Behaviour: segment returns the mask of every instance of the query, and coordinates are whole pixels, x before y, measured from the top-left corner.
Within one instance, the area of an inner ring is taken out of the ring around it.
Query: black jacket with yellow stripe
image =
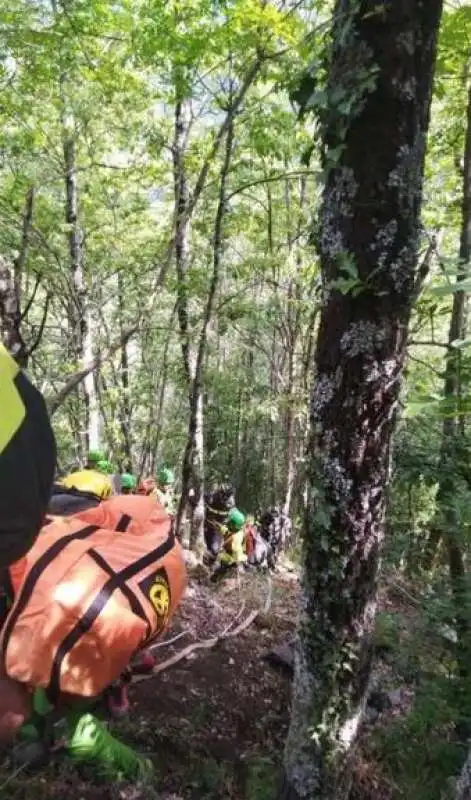
[[[56,447],[44,400],[39,392],[32,385],[0,343],[0,569],[4,569],[25,554],[33,544],[40,529],[49,499],[54,475],[56,456]]]

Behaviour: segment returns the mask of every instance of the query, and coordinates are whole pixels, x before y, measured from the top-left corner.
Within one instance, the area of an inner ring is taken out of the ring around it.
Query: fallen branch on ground
[[[186,630],[167,640],[153,644],[146,649],[152,651],[156,649],[171,645],[180,639],[190,634]]]
[[[240,615],[240,611],[235,619],[224,629],[222,633],[209,639],[194,643],[188,646],[181,651],[155,667],[151,674],[133,676],[133,684],[149,679],[171,667],[183,660],[189,658],[196,650],[210,649],[226,639],[237,636],[249,627],[260,614],[266,614],[270,610],[272,599],[272,589],[271,578],[268,576],[268,591],[264,606],[251,612],[236,628],[231,627]]]
[[[414,606],[419,608],[420,604],[420,599],[413,596],[406,588],[403,584],[396,579],[385,576],[383,579],[385,584],[391,589],[400,595]]]

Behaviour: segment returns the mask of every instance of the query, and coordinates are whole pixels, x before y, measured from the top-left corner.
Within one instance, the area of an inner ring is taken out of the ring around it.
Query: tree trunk
[[[194,382],[193,386],[194,398],[194,406],[192,410],[190,423],[192,427],[191,433],[193,450],[192,461],[192,478],[194,494],[192,501],[192,509],[189,545],[191,550],[196,550],[204,543],[204,522],[205,516],[204,495],[204,404],[202,386]]]
[[[124,340],[120,352],[120,381],[121,385],[120,402],[120,423],[123,445],[123,452],[124,456],[123,463],[124,471],[132,472],[132,457],[131,410],[129,386],[129,373],[128,342]],[[118,274],[118,297],[119,325],[120,332],[122,335],[125,325],[125,301],[123,281],[120,271]]]
[[[306,179],[302,176],[299,187],[299,210],[297,222],[293,237],[290,229],[288,235],[288,246],[290,254],[294,250],[294,255],[296,267],[295,275],[290,281],[288,296],[287,323],[288,376],[287,383],[286,434],[286,478],[283,508],[286,514],[290,515],[292,499],[296,478],[297,439],[296,434],[296,385],[298,370],[298,358],[297,353],[299,340],[301,335],[301,299],[299,271],[301,266],[301,254],[299,248],[303,223],[303,215],[306,199]],[[287,189],[287,198],[288,220],[290,216],[289,189]]]
[[[269,432],[269,465],[270,467],[269,498],[270,505],[276,506],[278,491],[278,477],[277,460],[278,456],[277,449],[277,427],[272,413],[270,413]],[[271,358],[269,367],[270,371],[270,398],[272,402],[278,397],[278,365],[277,330],[276,325],[273,328],[271,347]]]
[[[71,328],[71,342],[73,355],[78,362],[83,360],[83,341],[86,323],[83,309],[86,292],[83,265],[82,234],[78,217],[78,190],[76,168],[76,152],[75,133],[73,129],[73,120],[67,116],[64,109],[62,116],[63,155],[64,159],[66,196],[65,217],[67,225],[72,291],[69,308],[69,316]]]
[[[162,431],[164,424],[164,410],[167,387],[167,383],[169,362],[169,350],[174,331],[173,331],[175,312],[174,308],[168,323],[168,332],[163,347],[161,367],[158,372],[159,376],[156,383],[157,397],[153,399],[149,411],[149,417],[146,429],[144,440],[147,444],[147,452],[143,448],[138,474],[139,478],[143,476],[146,470],[151,474],[155,473],[157,459]]]
[[[191,365],[190,414],[187,445],[185,451],[182,474],[182,492],[177,520],[177,531],[181,520],[188,493],[191,477],[193,484],[194,496],[192,502],[192,515],[190,531],[190,549],[197,549],[204,542],[204,437],[203,433],[204,411],[203,384],[204,360],[206,353],[208,330],[213,314],[217,290],[219,285],[220,271],[224,245],[223,228],[226,211],[226,187],[232,154],[234,134],[232,121],[227,129],[225,153],[220,175],[219,195],[214,228],[213,251],[213,270],[204,315],[203,324],[200,332],[195,363]]]
[[[100,433],[101,421],[97,390],[97,375],[91,370],[84,379],[84,390],[87,413],[86,424],[86,439],[88,449],[95,450],[99,448],[101,438]],[[84,365],[90,363],[94,356],[94,342],[95,338],[93,334],[93,320],[88,305],[84,310],[85,316],[85,320],[83,342],[83,357],[82,361]]]
[[[30,235],[33,218],[34,200],[34,189],[30,188],[26,194],[21,240],[18,254],[14,262],[14,270],[10,269],[5,259],[0,257],[0,336],[8,351],[22,368],[27,368],[29,357],[39,344],[44,328],[48,309],[49,297],[46,299],[43,317],[43,321],[39,327],[36,337],[36,341],[27,346],[24,340],[22,332],[22,323],[34,299],[42,277],[38,275],[32,295],[27,301],[24,315],[22,311],[22,280],[28,252]]]
[[[28,352],[21,333],[21,319],[20,298],[18,293],[14,275],[4,258],[0,257],[0,339],[4,344],[9,353],[13,356],[21,367],[27,367]]]
[[[65,219],[67,227],[71,281],[71,294],[69,304],[69,317],[71,357],[75,363],[83,367],[94,358],[93,325],[88,305],[83,246],[83,232],[79,217],[79,192],[77,174],[77,135],[74,118],[70,111],[68,99],[69,77],[65,69],[59,77],[60,113],[65,189]],[[93,373],[86,373],[83,382],[83,397],[86,411],[85,425],[81,425],[79,430],[80,446],[82,453],[92,446],[96,448],[100,444],[97,440],[99,431],[98,408],[95,381]],[[56,1],[52,0],[53,11],[57,15],[59,11]],[[77,400],[80,391],[77,386]]]
[[[286,349],[287,353],[287,370],[286,393],[285,432],[286,437],[284,497],[283,506],[285,513],[289,514],[296,472],[295,408],[296,386],[296,350],[299,333],[299,320],[296,284],[293,278],[289,284],[288,296]]]
[[[74,125],[73,119],[66,114],[65,87],[66,79],[63,75],[61,79],[62,109],[62,137],[66,192],[65,205],[65,218],[67,224],[71,279],[71,295],[69,305],[69,318],[71,357],[75,364],[85,364],[85,345],[87,350],[87,356],[91,355],[92,343],[87,330],[87,319],[85,310],[86,296],[86,289],[84,279],[82,242],[83,238],[78,216],[78,191],[76,167],[76,149]],[[79,441],[79,448],[82,459],[89,446],[88,428],[90,407],[87,390],[83,386],[86,415],[85,414],[85,425],[79,424],[76,434]],[[78,393],[74,402],[77,412],[77,420],[81,418],[79,411],[80,402]],[[89,376],[87,374],[88,388],[90,388]]]
[[[190,195],[185,163],[185,152],[190,110],[188,101],[179,97],[179,88],[180,77],[176,69],[175,80],[177,98],[175,108],[173,152],[173,164],[175,211],[175,260],[177,279],[177,299],[176,306],[184,371],[189,399],[189,431],[183,459],[181,479],[182,487],[175,528],[177,535],[181,535],[181,528],[188,499],[189,489],[192,482],[192,459],[193,451],[191,438],[190,425],[194,423],[196,411],[192,409],[192,357],[190,339],[188,301],[188,281],[190,220],[189,207]]]
[[[327,108],[322,114],[326,182],[321,213],[319,245],[325,293],[315,358],[316,378],[311,405],[309,509],[306,520],[302,609],[296,648],[291,723],[285,751],[286,786],[281,796],[317,800],[347,800],[351,785],[351,755],[365,705],[370,672],[379,558],[384,532],[385,499],[390,467],[390,445],[396,417],[411,308],[422,283],[417,267],[425,143],[428,124],[437,33],[442,7],[442,0],[397,0],[393,3],[336,1],[332,49],[329,62]],[[353,293],[335,287],[347,264],[356,268],[362,291]],[[341,93],[350,104],[348,117],[334,104]],[[375,80],[364,81],[376,69]]]

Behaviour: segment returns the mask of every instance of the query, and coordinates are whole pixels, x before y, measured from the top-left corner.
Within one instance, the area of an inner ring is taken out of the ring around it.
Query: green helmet
[[[121,474],[121,485],[122,489],[126,489],[132,491],[136,489],[137,484],[137,480],[132,474],[128,473]]]
[[[234,531],[239,531],[244,526],[245,522],[245,515],[241,511],[236,508],[232,508],[228,514],[227,523],[229,528]]]
[[[113,474],[114,470],[113,466],[112,465],[109,461],[103,459],[99,461],[96,465],[96,469],[100,472],[106,474]]]
[[[161,485],[170,485],[174,483],[174,474],[172,470],[167,468],[161,468],[158,474],[158,480]]]
[[[101,451],[97,450],[90,450],[88,454],[88,460],[87,458],[88,463],[92,463],[92,464],[96,465],[100,462],[105,461],[105,456]]]

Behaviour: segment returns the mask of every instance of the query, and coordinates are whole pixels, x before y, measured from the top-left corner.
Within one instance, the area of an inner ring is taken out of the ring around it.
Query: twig
[[[446,343],[433,341],[422,341],[412,340],[407,344],[410,346],[426,346],[443,348],[448,349],[450,344]]]
[[[12,773],[8,777],[0,786],[0,792],[2,792],[8,784],[12,781],[28,767],[29,767],[32,762],[32,760],[26,762],[21,765]]]
[[[210,649],[214,647],[222,641],[229,638],[237,636],[250,626],[257,617],[262,613],[266,614],[270,610],[272,599],[272,587],[271,578],[268,576],[268,590],[267,595],[263,609],[257,609],[251,612],[237,627],[232,630],[227,630],[212,638],[200,642],[196,642],[188,646],[181,651],[155,667],[151,674],[143,675],[133,676],[133,683],[138,683],[144,680],[148,680],[192,655],[196,650]],[[235,620],[230,624],[232,625]]]
[[[234,617],[231,621],[222,632],[219,636],[219,637],[223,637],[224,636],[230,631],[241,616],[243,613],[245,609],[245,603],[242,603],[241,607],[235,618]]]
[[[170,639],[165,641],[156,643],[147,648],[148,650],[152,651],[159,648],[163,647],[168,646],[174,643],[185,636],[189,635],[190,631],[184,631]]]
[[[416,607],[420,606],[420,601],[409,593],[404,586],[391,578],[386,577],[384,580],[387,585],[394,590],[400,594],[412,603]]]

